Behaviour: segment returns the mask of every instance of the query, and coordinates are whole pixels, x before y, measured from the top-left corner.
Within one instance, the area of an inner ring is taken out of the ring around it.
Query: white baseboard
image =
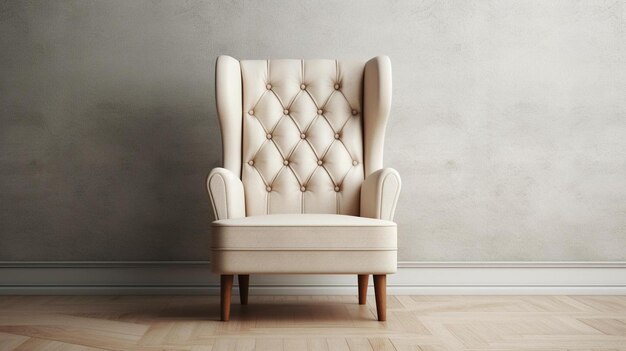
[[[406,262],[399,262],[397,273],[388,277],[388,293],[397,295],[414,294],[613,294],[626,295],[626,262]],[[69,262],[0,262],[0,295],[23,294],[219,294],[219,277],[209,272],[209,262],[199,261],[97,262],[73,261]],[[356,295],[356,277],[351,275],[252,275],[250,294],[265,295]]]

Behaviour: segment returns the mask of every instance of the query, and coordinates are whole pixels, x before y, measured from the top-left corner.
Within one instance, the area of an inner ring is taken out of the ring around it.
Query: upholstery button
[[[254,110],[249,110],[248,113],[250,115],[254,115]]]
[[[301,192],[307,191],[306,190],[305,186],[301,186],[300,189]]]
[[[335,186],[334,189],[335,192],[339,192],[340,188],[339,186]]]
[[[272,87],[272,85],[268,83],[266,86],[267,90],[270,90]]]
[[[323,113],[323,110],[322,109],[318,109],[317,113],[320,115],[324,114]]]
[[[306,138],[306,134],[302,133],[301,132],[300,137],[301,139],[305,139]]]
[[[251,160],[247,163],[251,166],[255,165],[254,164],[254,162],[255,161]]]
[[[266,189],[267,192],[271,192],[272,188],[269,186],[267,186]]]
[[[289,110],[287,109],[286,109],[282,112],[284,112],[284,115],[288,115],[289,114]]]
[[[358,165],[358,161],[354,160],[353,160],[352,164],[355,166]]]
[[[337,82],[334,86],[334,89],[337,90],[341,87],[340,86]]]
[[[356,110],[352,110],[352,115],[356,116],[358,113],[358,111]]]
[[[321,166],[323,163],[323,161],[322,160],[318,160],[317,163],[317,164]]]
[[[272,139],[272,136],[269,132],[266,136],[267,139]]]
[[[305,90],[306,89],[306,85],[305,84],[301,84],[300,86],[301,90]]]
[[[289,163],[289,161],[288,160],[284,160],[283,163],[284,165],[288,165]]]
[[[335,133],[334,137],[335,139],[339,139],[340,138],[340,134],[339,133]]]

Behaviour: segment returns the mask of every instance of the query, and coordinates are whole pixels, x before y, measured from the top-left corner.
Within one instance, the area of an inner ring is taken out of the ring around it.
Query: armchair
[[[383,168],[383,152],[384,136],[391,103],[391,65],[388,57],[377,57],[367,61],[319,60],[238,60],[228,56],[219,56],[216,66],[216,102],[222,137],[224,167],[212,169],[207,179],[207,187],[216,220],[212,223],[211,252],[212,271],[221,276],[221,320],[229,321],[231,295],[234,275],[238,275],[241,303],[247,305],[249,274],[353,274],[358,276],[359,303],[365,305],[369,275],[373,274],[378,320],[386,320],[386,275],[397,271],[397,232],[393,217],[401,185],[399,174],[391,168]]]

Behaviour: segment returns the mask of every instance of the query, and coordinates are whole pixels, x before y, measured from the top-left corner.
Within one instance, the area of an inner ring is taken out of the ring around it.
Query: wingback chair
[[[365,305],[369,275],[373,274],[378,320],[386,320],[386,275],[397,271],[397,233],[393,217],[401,185],[399,174],[392,168],[383,168],[383,146],[391,99],[391,65],[388,57],[382,56],[366,61],[324,60],[237,60],[228,56],[219,56],[216,66],[216,101],[222,138],[224,168],[213,168],[207,179],[207,186],[216,221],[212,222],[211,253],[212,271],[221,275],[221,320],[229,321],[231,294],[234,275],[238,275],[241,303],[247,305],[249,274],[358,274],[359,303]]]

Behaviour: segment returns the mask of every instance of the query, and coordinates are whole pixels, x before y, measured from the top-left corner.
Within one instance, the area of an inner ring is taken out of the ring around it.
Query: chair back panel
[[[360,200],[360,188],[364,179],[362,107],[364,62],[335,60],[241,60],[243,100],[243,128],[241,177],[245,190],[246,216],[285,213],[331,213],[359,216]]]

